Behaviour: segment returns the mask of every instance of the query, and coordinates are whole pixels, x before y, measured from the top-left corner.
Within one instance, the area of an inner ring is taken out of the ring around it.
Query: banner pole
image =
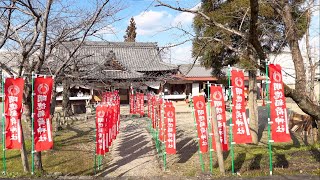
[[[268,69],[269,67],[267,59],[265,64],[266,68],[266,98],[267,106],[268,122],[268,142],[269,158],[269,172],[271,176],[273,172],[272,155],[271,133],[271,127],[270,110],[270,103],[268,102],[269,100],[269,90],[270,82]]]
[[[198,151],[201,167],[203,173],[205,171],[204,164],[202,156],[202,152],[200,150],[200,144],[197,132],[197,128],[196,121],[194,113],[193,99],[191,99],[190,103],[189,101],[190,106],[192,109],[192,114],[194,121],[195,128],[197,136],[195,137],[197,137],[198,145]]]
[[[32,170],[31,174],[34,175],[34,167],[35,169],[34,164],[34,72],[32,72],[31,83],[32,83],[32,87],[31,102],[31,124],[32,134],[31,132],[32,136],[32,151],[31,149],[32,153],[31,152],[32,160]]]
[[[96,140],[96,134],[95,134],[94,139],[94,173],[96,176],[96,168],[97,164],[96,159],[96,145],[97,147]],[[97,130],[95,130],[95,132],[96,133]]]
[[[209,123],[208,122],[209,130],[209,151],[210,155],[209,153],[210,159],[210,172],[213,173],[213,154],[212,143],[213,141],[212,136],[213,132],[211,126],[212,123],[210,103],[211,102],[210,97],[210,89],[211,85],[208,80],[207,83],[207,89],[208,87],[207,92],[208,95],[207,100],[207,111]]]
[[[5,137],[6,139],[5,134],[6,134],[5,129],[5,116],[4,101],[5,97],[4,92],[4,85],[5,79],[4,74],[1,68],[2,82],[1,81],[2,90],[2,139],[3,155],[3,174],[6,175],[6,149],[5,142],[6,144]]]
[[[98,166],[98,170],[101,170],[102,158],[102,156],[100,154],[98,157],[98,164],[99,162]]]
[[[165,116],[163,116],[163,123],[161,123],[162,125],[163,139],[162,137],[163,141],[162,143],[163,159],[164,167],[164,171],[166,171],[166,146],[165,142],[166,144],[165,137],[166,139],[165,128],[166,128],[165,125]],[[160,113],[160,116],[162,116],[162,113]],[[163,105],[164,107],[164,102]]]
[[[234,155],[233,138],[233,134],[232,117],[232,107],[231,90],[231,68],[229,64],[228,69],[228,79],[229,91],[228,89],[229,93],[229,113],[231,116],[229,120],[229,127],[230,141],[231,157],[231,161],[232,173],[234,176]]]

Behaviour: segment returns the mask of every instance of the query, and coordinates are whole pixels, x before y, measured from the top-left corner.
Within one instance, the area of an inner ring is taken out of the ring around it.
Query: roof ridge
[[[105,46],[122,47],[151,47],[153,48],[158,46],[156,42],[112,42],[96,41],[85,41],[83,46]]]

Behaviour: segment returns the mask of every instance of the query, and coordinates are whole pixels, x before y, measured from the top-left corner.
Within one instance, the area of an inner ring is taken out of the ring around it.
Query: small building
[[[160,90],[160,82],[165,79],[177,73],[178,67],[172,64],[164,63],[161,58],[159,48],[156,43],[128,42],[101,42],[87,41],[80,47],[75,56],[75,64],[70,71],[71,72],[69,76],[73,81],[74,87],[82,86],[91,87],[90,94],[92,102],[94,100],[94,96],[101,98],[103,91],[116,89],[119,90],[120,98],[122,103],[128,103],[129,99],[129,92],[130,86],[132,86],[140,91],[149,91],[155,88],[157,94]],[[58,58],[47,65],[49,67],[57,66],[57,62],[60,63],[68,56],[68,53],[75,45],[69,44],[61,47],[57,52],[57,56]],[[72,96],[69,100],[80,98]]]
[[[207,83],[216,84],[220,80],[212,75],[212,68],[208,69],[198,64],[184,64],[179,66],[179,71],[172,80],[168,80],[164,86],[164,91],[165,99],[178,100],[183,100],[187,98],[190,94],[193,96],[198,95],[202,89],[207,95]],[[257,71],[257,77],[258,87],[262,89],[262,83],[265,78],[266,77],[259,75]],[[248,74],[249,73],[245,72],[245,86],[248,87]],[[227,85],[223,86],[226,87]]]

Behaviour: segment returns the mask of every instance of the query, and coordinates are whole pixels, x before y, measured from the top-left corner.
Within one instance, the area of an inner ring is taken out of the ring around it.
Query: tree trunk
[[[69,100],[70,94],[70,79],[66,78],[64,78],[63,83],[63,94],[62,109],[64,117],[64,118],[66,117],[70,117],[68,116],[72,115],[71,110],[71,105]]]
[[[256,71],[254,70],[249,70],[249,101],[248,99],[249,110],[250,128],[251,132],[252,140],[254,144],[258,144],[258,114],[257,95],[257,86],[256,75]]]
[[[218,162],[219,167],[221,175],[225,175],[225,171],[223,157],[222,149],[220,139],[218,127],[217,116],[216,109],[213,105],[211,109],[212,115],[212,119],[214,135],[215,140],[216,144],[216,150]]]
[[[30,136],[32,139],[31,132],[32,134],[31,123],[31,96],[32,92],[31,88],[31,84],[27,83],[30,82],[27,78],[26,83],[28,84],[25,86],[24,93],[23,104],[24,102],[24,110],[23,112],[26,119],[25,121],[28,123],[28,127],[30,131]],[[27,151],[26,149],[25,142],[24,131],[21,123],[21,133],[22,137],[21,148],[20,153],[21,151],[21,160],[24,171],[24,172],[28,172],[30,171],[28,161]]]
[[[51,118],[53,119],[53,118],[55,114],[56,103],[56,99],[58,94],[56,90],[58,82],[59,81],[55,80],[53,89],[53,93],[51,102],[50,111]],[[56,115],[58,116],[54,118],[56,119],[55,126],[55,131],[53,132],[56,132],[60,130],[61,129],[60,122],[60,116]]]
[[[281,15],[285,25],[285,32],[291,52],[292,52],[292,58],[294,63],[296,75],[296,85],[295,89],[292,89],[284,83],[285,93],[285,97],[291,97],[295,101],[302,111],[311,116],[315,119],[319,121],[320,119],[320,106],[311,101],[306,95],[306,80],[304,64],[303,60],[298,43],[298,37],[296,31],[297,27],[292,17],[292,11],[287,1],[274,0],[271,4],[276,12]],[[251,17],[250,26],[250,31],[249,38],[250,42],[254,48],[261,61],[266,60],[266,55],[259,40],[259,38],[255,32],[257,28],[258,17],[259,7],[259,2],[255,0],[250,0]],[[265,71],[265,68],[263,66],[255,65],[261,69],[259,70]],[[283,7],[279,7],[280,3]]]
[[[41,155],[41,151],[39,152],[35,152],[34,155],[35,171],[36,170],[42,173],[43,171],[42,160]]]
[[[25,147],[25,143],[24,139],[25,141],[24,134],[22,129],[22,125],[20,122],[21,130],[22,143],[20,151],[21,153],[21,158],[24,171],[25,172],[29,172],[30,169],[29,168],[27,153],[26,146]]]

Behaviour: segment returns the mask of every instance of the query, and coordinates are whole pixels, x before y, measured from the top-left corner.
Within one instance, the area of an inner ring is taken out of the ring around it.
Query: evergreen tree
[[[127,26],[126,35],[124,37],[125,40],[123,41],[128,42],[135,42],[136,34],[136,24],[133,17],[130,19],[130,23],[128,27]]]
[[[222,29],[216,26],[210,26],[210,22],[198,14],[194,19],[193,26],[197,37],[193,42],[193,56],[198,57],[202,65],[208,68],[213,68],[213,75],[218,76],[223,74],[222,67],[236,64],[241,67],[249,70],[255,68],[253,63],[248,60],[248,50],[249,44],[247,36],[250,28],[250,4],[249,0],[228,0],[224,1],[220,0],[202,0],[201,11],[219,23],[227,27],[237,30],[246,35],[245,38]],[[260,27],[257,31],[259,39],[266,51],[266,53],[275,52],[281,52],[280,50],[287,45],[285,30],[285,26],[280,15],[276,13],[270,3],[261,3],[260,5],[258,22]],[[307,27],[305,10],[300,7],[306,0],[292,2],[293,9],[292,14],[297,24],[299,38],[302,38],[306,31]],[[255,59],[259,59],[256,55]]]
[[[252,18],[249,0],[229,0],[225,1],[217,0],[202,0],[201,10],[208,16],[225,26],[239,31],[246,36],[234,34],[215,26],[208,26],[209,22],[201,16],[197,15],[194,20],[194,27],[197,37],[193,42],[193,55],[199,58],[202,65],[213,70],[212,74],[218,77],[224,75],[223,67],[229,65],[236,66],[248,70],[249,74],[249,113],[251,134],[253,143],[258,144],[258,114],[257,96],[256,65],[259,58],[252,46],[250,33],[255,33],[261,43],[265,49],[266,53],[277,52],[287,44],[285,31],[281,16],[274,12],[274,8],[269,3],[261,3],[258,21],[261,28],[257,29],[253,32],[250,26]],[[301,39],[307,28],[304,12],[299,9],[299,4],[296,4],[292,13],[298,25],[298,35]]]

